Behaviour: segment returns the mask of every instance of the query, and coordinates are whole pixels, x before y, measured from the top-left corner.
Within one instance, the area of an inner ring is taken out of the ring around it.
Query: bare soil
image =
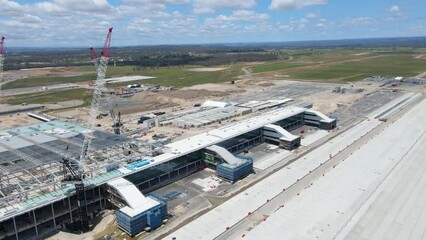
[[[89,240],[96,239],[95,235],[99,234],[107,229],[109,225],[115,221],[115,215],[110,213],[111,212],[108,212],[104,214],[107,216],[103,216],[98,224],[96,225],[92,231],[82,234],[76,234],[65,232],[60,232],[46,239],[47,240],[60,240],[67,239],[72,240],[70,239],[77,240]]]
[[[210,91],[227,92],[235,92],[233,93],[242,92],[246,91],[238,86],[239,85],[226,83],[218,84],[212,83],[208,83],[206,84],[202,84],[196,85],[189,87],[182,88],[181,91],[184,90],[206,90]]]
[[[188,69],[188,71],[197,72],[212,72],[221,71],[226,69],[228,68],[191,68],[193,69]]]
[[[329,113],[333,112],[338,109],[338,105],[348,105],[352,103],[356,100],[359,99],[364,96],[364,93],[347,93],[343,94],[337,93],[320,93],[322,94],[318,94],[305,97],[301,99],[302,101],[307,102],[312,102],[314,105],[313,109],[321,112],[326,114]]]

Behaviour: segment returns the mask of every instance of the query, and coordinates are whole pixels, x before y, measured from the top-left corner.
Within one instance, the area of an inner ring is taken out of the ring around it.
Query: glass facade
[[[252,172],[253,172],[253,160],[251,159],[245,159],[244,163],[238,166],[231,165],[226,163],[219,164],[217,167],[217,175],[222,178],[223,178],[232,182],[235,182],[248,175]]]
[[[301,113],[285,119],[284,119],[273,124],[281,126],[283,128],[288,131],[291,131],[295,129],[304,125],[304,113]]]
[[[216,145],[218,145],[225,148],[231,153],[236,154],[240,153],[246,149],[257,145],[261,143],[262,143],[262,133],[261,129],[257,129],[250,132],[243,134],[239,136],[222,142],[218,144]]]
[[[124,178],[135,184],[142,192],[145,192],[151,190],[164,184],[183,176],[196,171],[201,164],[202,156],[202,152],[203,151],[199,150],[165,163],[160,164],[130,175]]]
[[[147,226],[152,230],[156,229],[156,228],[160,227],[163,221],[168,215],[167,210],[167,204],[166,200],[150,193],[149,197],[153,198],[159,202],[160,204],[146,211],[140,213],[135,216],[131,217],[127,215],[119,210],[116,211],[116,216],[117,224],[119,227],[130,235],[133,236],[139,233],[144,230]]]

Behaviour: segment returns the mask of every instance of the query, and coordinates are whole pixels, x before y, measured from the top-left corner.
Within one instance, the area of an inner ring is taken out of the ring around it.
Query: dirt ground
[[[120,107],[120,110],[123,115],[132,113],[156,110],[182,105],[188,106],[197,103],[199,103],[211,98],[227,96],[229,93],[217,91],[210,91],[203,89],[199,90],[191,89],[181,89],[181,90],[158,92],[156,93],[149,92],[145,92],[139,93],[134,96],[130,99],[141,104],[133,104],[126,106]]]
[[[21,114],[4,115],[0,116],[0,126],[1,124],[0,130],[6,129],[10,129],[16,127],[27,125],[30,125],[40,123],[40,121],[31,117],[30,117],[25,113],[19,113]]]
[[[415,58],[418,59],[426,59],[426,54],[419,54],[421,55],[416,55]]]
[[[418,78],[426,78],[426,72],[424,72],[416,76]]]
[[[13,70],[4,72],[3,75],[4,78],[9,80],[13,80],[23,78],[33,77],[46,76],[76,76],[85,74],[88,72],[80,72],[76,71],[73,67],[56,67],[52,68],[37,68],[29,69]]]
[[[314,102],[314,106],[313,109],[319,111],[323,113],[329,113],[334,111],[338,109],[338,105],[347,105],[354,102],[355,100],[359,99],[364,95],[358,94],[340,94],[336,93],[336,94],[331,95],[311,96],[305,98],[303,99],[307,102]]]
[[[194,90],[189,89],[185,90],[181,90],[171,91],[160,92],[159,94],[165,97],[175,99],[182,99],[186,100],[195,99],[206,99],[210,97],[220,97],[228,95],[228,94],[221,91],[212,91],[203,89],[199,90]]]
[[[97,224],[93,230],[87,233],[81,234],[76,234],[65,232],[60,232],[46,239],[47,240],[66,240],[64,239],[73,240],[89,240],[96,239],[95,236],[96,235],[106,230],[109,226],[111,224],[115,221],[115,215],[111,212],[113,211],[106,211],[103,216],[100,222]]]
[[[212,72],[221,71],[227,69],[227,67],[223,68],[198,68],[188,69],[188,71],[199,72]]]
[[[181,90],[206,90],[210,91],[227,92],[234,92],[232,93],[240,92],[244,92],[245,90],[238,86],[239,85],[226,83],[220,84],[208,83],[206,84],[202,84],[196,85],[189,87],[182,88]]]

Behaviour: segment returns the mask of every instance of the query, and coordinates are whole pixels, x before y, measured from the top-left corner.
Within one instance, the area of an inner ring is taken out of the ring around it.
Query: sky
[[[248,42],[275,42],[367,38],[390,37],[426,36],[426,0],[19,0],[0,0],[0,35],[6,36],[6,47],[69,47],[98,46],[102,45],[108,28],[114,26],[112,46],[123,46],[173,44],[221,43]]]

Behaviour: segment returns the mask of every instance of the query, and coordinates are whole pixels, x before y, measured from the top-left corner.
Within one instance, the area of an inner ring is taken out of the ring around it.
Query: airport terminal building
[[[116,169],[110,169],[106,173],[85,180],[86,188],[85,200],[87,213],[93,218],[104,208],[115,208],[118,226],[130,235],[134,235],[141,231],[154,229],[161,225],[162,220],[167,217],[167,203],[159,197],[147,194],[154,190],[198,171],[205,167],[215,168],[219,177],[231,182],[235,182],[249,174],[253,171],[253,160],[244,156],[244,152],[262,143],[267,142],[288,150],[293,150],[301,145],[301,137],[290,132],[305,125],[314,126],[326,130],[330,130],[336,127],[336,120],[332,119],[317,111],[301,107],[289,106],[277,108],[254,117],[206,132],[166,145],[167,152],[155,157],[142,157],[138,160]],[[0,218],[0,239],[37,239],[64,227],[67,223],[72,222],[77,214],[77,202],[73,186],[68,186],[38,195],[29,199],[14,199],[14,204],[9,204],[5,194],[1,203]]]

